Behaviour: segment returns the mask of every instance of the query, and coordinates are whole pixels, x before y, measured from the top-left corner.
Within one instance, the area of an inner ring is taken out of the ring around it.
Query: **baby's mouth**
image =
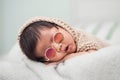
[[[70,45],[63,45],[60,50],[63,52],[68,53],[70,50]]]
[[[67,47],[66,45],[65,52],[68,52],[69,48],[69,44]]]

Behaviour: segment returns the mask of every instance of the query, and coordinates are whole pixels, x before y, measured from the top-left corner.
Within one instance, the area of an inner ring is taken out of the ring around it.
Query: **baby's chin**
[[[69,44],[68,49],[66,53],[70,54],[71,53],[75,53],[76,51],[76,46],[74,45],[70,45]]]

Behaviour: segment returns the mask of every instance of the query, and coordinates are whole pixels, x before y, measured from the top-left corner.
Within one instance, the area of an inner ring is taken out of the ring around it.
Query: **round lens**
[[[60,43],[63,39],[63,35],[60,33],[58,33],[54,36],[54,40],[56,43]]]
[[[49,48],[49,50],[48,48],[45,54],[45,56],[49,59],[53,59],[51,58],[55,57],[56,53],[56,50],[52,48]]]

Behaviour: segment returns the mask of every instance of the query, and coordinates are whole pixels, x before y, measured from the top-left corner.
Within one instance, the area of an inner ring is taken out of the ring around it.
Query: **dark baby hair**
[[[48,29],[55,27],[57,28],[58,25],[57,24],[45,21],[37,21],[35,22],[30,24],[25,28],[20,36],[20,40],[19,43],[21,48],[23,52],[28,58],[32,60],[37,61],[43,62],[44,60],[44,58],[40,57],[42,58],[37,58],[35,55],[36,51],[35,50],[38,39],[40,39],[40,35],[41,35],[40,31],[45,28],[49,28]]]

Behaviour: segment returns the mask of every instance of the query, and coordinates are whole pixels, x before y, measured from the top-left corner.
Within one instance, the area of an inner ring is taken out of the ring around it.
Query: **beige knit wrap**
[[[74,29],[70,26],[64,22],[60,20],[55,18],[41,17],[37,16],[39,17],[36,17],[29,19],[27,22],[26,21],[20,29],[18,35],[18,42],[20,38],[20,36],[25,28],[30,24],[38,21],[45,21],[54,23],[62,27],[71,34],[71,35],[75,41],[77,46],[77,52],[79,52],[91,50],[97,50],[102,48],[108,45],[108,44],[102,41],[101,41],[92,35],[89,34],[82,30],[77,31],[77,30]]]

